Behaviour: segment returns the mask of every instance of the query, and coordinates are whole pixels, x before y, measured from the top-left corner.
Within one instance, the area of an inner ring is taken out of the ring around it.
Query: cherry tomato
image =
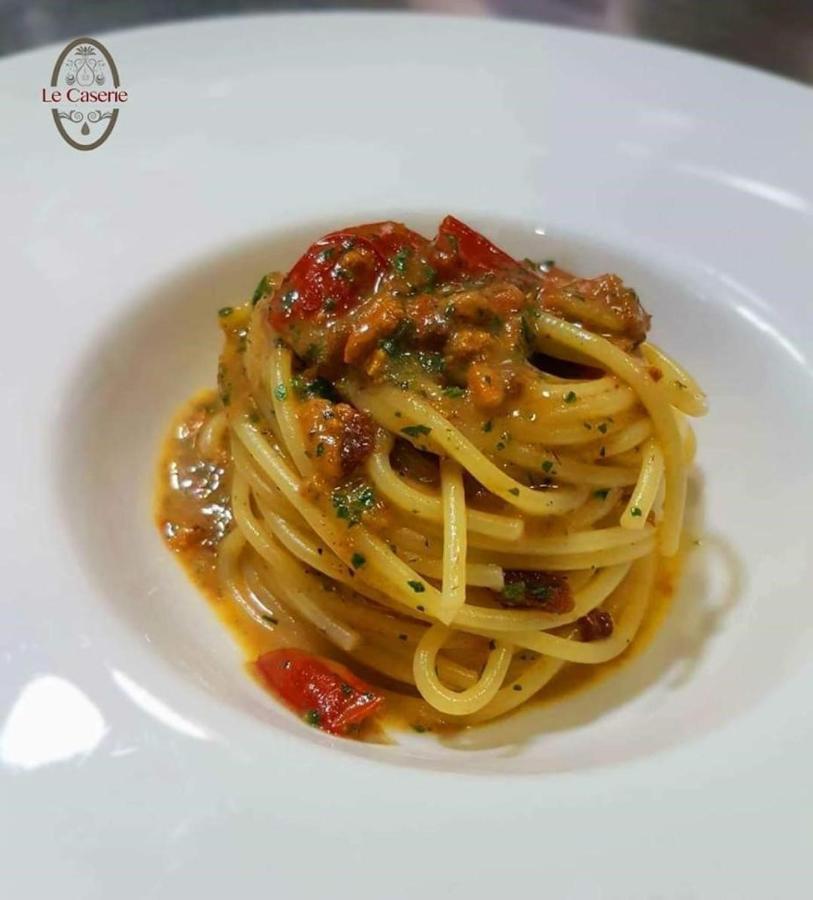
[[[362,298],[373,290],[380,276],[388,270],[397,254],[404,248],[417,250],[428,245],[426,239],[399,223],[389,221],[346,228],[326,235],[311,246],[292,268],[271,301],[271,317],[273,325],[278,329],[291,319],[309,319],[322,310],[338,317],[352,309]]]
[[[311,724],[333,734],[345,734],[350,727],[358,725],[381,708],[384,698],[346,667],[331,660],[309,654],[293,647],[269,651],[258,658],[257,665],[266,682],[279,697]]]

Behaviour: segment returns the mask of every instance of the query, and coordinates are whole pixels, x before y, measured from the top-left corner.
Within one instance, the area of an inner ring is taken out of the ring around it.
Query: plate
[[[674,50],[553,28],[463,19],[346,14],[237,18],[102,35],[131,94],[108,141],[89,153],[63,143],[38,95],[61,48],[39,50],[0,62],[5,127],[0,141],[6,234],[2,249],[5,339],[0,385],[5,421],[0,467],[4,513],[0,739],[4,881],[18,897],[213,897],[265,888],[286,897],[486,897],[515,888],[563,897],[760,897],[775,889],[777,876],[809,879],[811,851],[811,696],[813,436],[813,312],[807,295],[813,247],[813,93],[790,82]],[[307,239],[344,222],[396,217],[426,228],[448,210],[474,222],[516,253],[556,258],[582,272],[618,271],[637,288],[654,317],[654,336],[696,374],[710,395],[712,414],[701,424],[693,509],[699,542],[668,620],[647,650],[597,690],[518,725],[512,743],[447,747],[422,736],[385,747],[338,741],[302,727],[245,677],[237,649],[161,545],[151,523],[150,486],[158,440],[170,414],[192,389],[212,383],[217,340],[212,311],[252,289],[260,272],[289,262]]]

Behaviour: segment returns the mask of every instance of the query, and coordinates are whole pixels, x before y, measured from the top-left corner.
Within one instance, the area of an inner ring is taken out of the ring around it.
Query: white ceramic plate
[[[811,874],[811,695],[813,440],[812,424],[813,92],[788,82],[681,52],[556,29],[467,20],[336,15],[231,19],[103,36],[131,95],[107,144],[83,154],[62,143],[40,99],[59,47],[0,62],[3,328],[0,475],[3,516],[0,682],[0,872],[8,897],[111,898],[256,896],[492,898],[504,894],[584,898],[802,896]],[[515,253],[555,257],[585,273],[616,270],[637,288],[654,317],[654,337],[694,371],[711,395],[712,415],[701,424],[695,510],[705,535],[669,620],[647,652],[598,689],[521,725],[511,745],[450,749],[422,737],[388,749],[332,739],[298,724],[245,676],[237,649],[162,546],[150,517],[150,486],[158,440],[170,414],[192,389],[212,383],[218,339],[212,312],[250,290],[263,270],[290,262],[298,249],[332,225],[395,216],[428,230],[448,210],[470,219]]]

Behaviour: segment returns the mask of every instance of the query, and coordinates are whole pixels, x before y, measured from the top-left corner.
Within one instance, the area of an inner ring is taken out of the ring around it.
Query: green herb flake
[[[642,517],[642,510],[637,506],[631,507],[630,514],[633,517]]]
[[[401,429],[401,432],[411,437],[416,438],[423,435],[427,435],[431,433],[431,428],[421,424],[408,426]]]
[[[379,341],[378,346],[381,349],[390,357],[399,357],[403,355],[406,346],[409,342],[414,330],[414,325],[410,320],[404,319],[399,324],[393,333],[388,337]]]
[[[482,430],[487,433],[491,432],[493,427],[493,423],[491,420],[487,420],[482,427]]]
[[[268,293],[269,285],[267,276],[263,276],[260,280],[252,296],[252,306],[254,306]]]
[[[457,386],[448,386],[443,389],[444,396],[445,395],[452,398],[460,398],[464,396],[466,392],[464,388]]]
[[[508,493],[513,495],[515,496],[519,496],[520,490],[519,492],[519,488],[515,487],[508,490]]]
[[[407,248],[402,248],[396,253],[392,259],[392,266],[396,273],[400,275],[405,275],[407,264],[411,251]]]
[[[423,734],[429,730],[426,726],[416,723],[411,726],[414,731],[419,734]]]
[[[421,368],[428,374],[438,374],[444,371],[445,365],[445,361],[443,355],[438,352],[432,352],[420,351],[416,354],[416,358]]]
[[[294,389],[299,396],[304,398],[317,397],[335,402],[338,400],[338,396],[332,384],[322,377],[318,377],[308,382],[304,380],[301,376],[295,375],[292,380]]]
[[[602,434],[606,434],[606,433],[608,429],[608,425],[606,423],[602,423],[597,426],[597,430]]]
[[[288,395],[286,387],[284,384],[281,383],[275,386],[274,392],[274,396],[280,401],[284,401]]]
[[[541,466],[542,470],[547,474],[551,474],[554,469],[554,463],[550,460],[544,460]]]
[[[334,488],[331,494],[331,502],[338,518],[347,522],[349,527],[359,524],[364,513],[374,507],[376,500],[375,492],[371,486],[363,481],[353,485]]]
[[[311,709],[305,714],[304,719],[307,724],[316,727],[320,727],[321,717],[317,710]]]
[[[507,584],[505,584],[502,590],[502,595],[506,600],[515,602],[520,601],[524,598],[526,590],[526,585],[524,581],[517,581]]]
[[[319,457],[323,456],[325,451],[325,443],[320,441],[317,445],[315,449],[315,456]]]
[[[406,582],[410,588],[416,593],[421,593],[425,592],[425,585],[420,581],[410,580]]]
[[[226,318],[230,316],[234,311],[233,307],[229,306],[224,306],[218,310],[218,316],[221,318]]]
[[[360,553],[354,552],[351,558],[351,563],[354,569],[358,569],[363,566],[366,562],[366,557]]]
[[[310,343],[305,351],[304,358],[307,362],[313,363],[318,362],[323,358],[324,349],[322,344],[318,343]]]
[[[602,489],[597,489],[593,492],[593,496],[597,499],[604,500],[608,497],[610,488],[600,488]]]
[[[575,392],[571,390],[565,395],[563,399],[566,404],[571,404],[577,400],[577,396]]]

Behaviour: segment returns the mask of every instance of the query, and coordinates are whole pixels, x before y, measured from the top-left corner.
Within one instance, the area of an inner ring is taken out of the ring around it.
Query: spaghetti
[[[264,276],[250,303],[219,311],[225,342],[218,373],[218,398],[199,402],[174,433],[179,452],[169,457],[170,485],[163,494],[160,524],[171,547],[211,567],[219,590],[269,633],[268,649],[256,663],[266,684],[311,723],[334,733],[355,734],[393,698],[407,697],[425,720],[466,726],[502,716],[536,696],[567,664],[598,665],[622,654],[633,641],[647,609],[659,560],[678,552],[694,439],[686,417],[705,414],[706,399],[694,380],[660,349],[645,341],[650,321],[634,293],[612,274],[583,280],[551,264],[519,263],[462,222],[447,216],[433,242],[393,222],[334,231],[313,245],[288,273]]]

